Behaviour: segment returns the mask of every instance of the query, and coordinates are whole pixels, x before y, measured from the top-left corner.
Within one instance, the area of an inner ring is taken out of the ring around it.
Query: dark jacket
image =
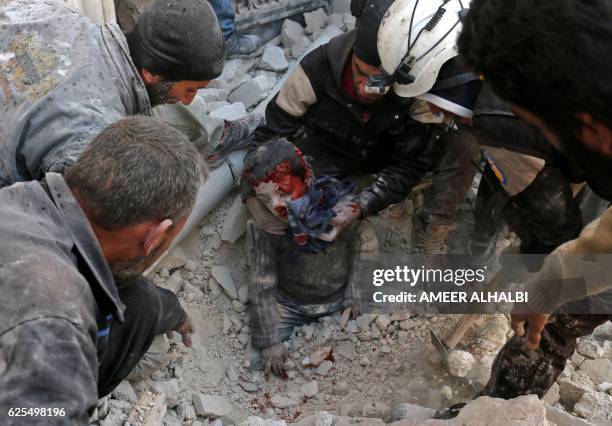
[[[62,1],[17,0],[0,4],[0,30],[0,99],[0,188],[16,182],[42,178],[48,171],[61,173],[72,164],[86,146],[102,129],[124,117],[138,114],[151,115],[151,107],[145,86],[132,62],[125,37],[115,24],[98,25],[67,6]]]
[[[288,232],[282,235],[272,235],[260,229],[252,220],[247,227],[247,237],[251,275],[250,285],[252,340],[255,346],[265,348],[281,342],[278,330],[278,317],[276,305],[278,296],[297,305],[331,304],[342,300],[348,305],[361,299],[360,284],[369,261],[373,261],[378,253],[378,242],[375,232],[367,221],[356,221],[335,239],[324,253],[307,253],[297,251],[297,246]]]
[[[88,410],[93,409],[99,397],[98,384],[99,361],[107,351],[108,337],[114,324],[121,324],[125,320],[123,304],[107,263],[86,217],[61,176],[50,172],[43,182],[18,183],[0,190],[0,322],[0,407],[54,407],[65,410],[65,417],[54,419],[63,424],[88,424]],[[23,419],[18,417],[2,417],[2,424],[21,424]],[[174,315],[165,315],[176,327],[177,318],[186,314],[182,310]],[[34,424],[49,424],[48,417],[30,418]],[[174,294],[173,309],[181,308]],[[170,324],[159,324],[160,328],[167,328]],[[165,297],[171,292],[162,289]]]
[[[338,167],[338,173],[377,173],[374,182],[356,197],[364,216],[376,213],[389,205],[403,200],[421,179],[431,163],[433,134],[435,126],[418,123],[409,117],[414,99],[402,98],[392,93],[373,104],[365,105],[349,97],[342,88],[341,81],[343,71],[352,54],[357,33],[353,31],[336,37],[307,55],[286,81],[278,94],[268,105],[266,111],[266,127],[261,131],[265,136],[280,135],[291,138],[295,136],[300,129],[305,128],[304,142],[296,142],[299,147],[315,144],[320,147],[321,156],[333,157],[330,163]],[[314,168],[320,174],[329,174],[335,170],[317,169],[317,162],[322,161],[315,153]]]

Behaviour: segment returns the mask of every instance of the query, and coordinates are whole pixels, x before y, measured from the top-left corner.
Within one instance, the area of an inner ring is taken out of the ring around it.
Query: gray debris
[[[376,325],[377,325],[381,332],[385,332],[391,323],[391,319],[390,319],[389,315],[383,314],[379,315],[378,315],[375,321]]]
[[[384,419],[389,415],[390,410],[389,406],[382,402],[368,402],[363,407],[362,416],[364,417]]]
[[[585,385],[577,383],[567,378],[558,380],[559,386],[560,399],[567,408],[571,410],[574,406],[577,401],[581,398],[583,394],[593,391],[593,389]]]
[[[391,411],[391,421],[398,421],[404,419],[408,419],[414,421],[424,420],[429,419],[433,417],[436,411],[430,408],[425,407],[408,403],[402,403],[395,406]]]
[[[258,387],[256,384],[249,382],[239,382],[239,386],[245,391],[251,393],[257,392],[258,391]]]
[[[612,382],[612,360],[604,358],[597,359],[589,359],[584,361],[581,365],[579,369],[580,372],[587,375],[592,381],[594,385],[598,385],[605,382]]]
[[[157,393],[164,393],[166,398],[167,405],[171,407],[177,404],[179,400],[180,394],[180,388],[178,380],[174,378],[164,381],[153,381],[150,386],[152,392]]]
[[[115,412],[108,414],[100,424],[100,426],[123,426],[126,420],[127,420],[127,416],[123,413],[119,412]]]
[[[306,341],[310,341],[312,339],[314,332],[314,327],[311,325],[306,325],[302,327],[302,333],[303,331],[304,338]]]
[[[551,406],[558,402],[560,398],[560,389],[559,385],[556,381],[542,398],[542,402],[543,402],[547,405]]]
[[[166,281],[161,283],[160,286],[169,290],[176,294],[180,291],[183,286],[183,278],[181,273],[179,270],[175,270]]]
[[[330,20],[332,24],[339,28],[341,31],[345,31],[346,25],[344,19],[344,14],[342,13],[335,13],[330,16]]]
[[[237,86],[244,82],[244,77],[248,78],[247,73],[256,63],[256,59],[248,58],[250,59],[239,59],[229,60],[225,62],[222,74],[210,83],[207,89],[217,88],[220,89],[224,89],[231,93]]]
[[[356,18],[349,13],[346,13],[344,16],[345,29],[346,31],[350,31],[354,29],[355,27],[356,22]]]
[[[546,406],[546,417],[549,422],[553,423],[558,426],[593,426],[593,424],[585,421],[570,414],[558,408]]]
[[[290,48],[304,36],[305,32],[302,26],[298,23],[287,18],[282,24],[281,35],[280,35],[283,46]]]
[[[449,353],[448,360],[448,365],[450,374],[456,377],[465,377],[471,369],[475,362],[474,357],[469,352],[458,350],[454,350]]]
[[[304,35],[293,44],[290,49],[290,53],[292,57],[298,59],[306,50],[310,45],[311,43],[310,39]]]
[[[589,339],[581,339],[578,344],[576,349],[578,353],[579,353],[587,358],[596,359],[602,356],[604,351],[603,347],[597,342],[593,340]]]
[[[354,360],[357,356],[356,348],[354,343],[350,341],[342,341],[337,345],[336,349],[336,353],[341,356],[349,360]]]
[[[246,311],[246,307],[244,304],[237,300],[235,300],[232,302],[232,306],[235,311],[239,313],[245,312]]]
[[[338,381],[332,388],[332,393],[335,395],[344,395],[348,392],[349,388],[348,383],[344,381]]]
[[[227,295],[232,300],[238,299],[238,295],[236,287],[230,271],[227,267],[223,266],[215,266],[211,268],[211,275],[221,287]]]
[[[315,395],[319,393],[319,389],[318,382],[313,380],[313,381],[308,382],[301,387],[301,393],[305,396],[309,398],[314,397]]]
[[[476,399],[467,404],[460,412],[452,424],[461,425],[465,424],[474,425],[505,425],[509,424],[518,425],[547,425],[545,406],[541,403],[536,395],[527,395],[508,400],[483,396]]]
[[[231,413],[233,408],[231,403],[225,398],[221,396],[214,395],[194,394],[193,398],[193,402],[195,409],[197,415],[214,419],[226,416]]]
[[[241,102],[247,109],[253,107],[261,101],[266,98],[268,92],[271,88],[271,84],[267,77],[263,75],[260,75],[245,82],[234,90],[229,96],[229,102]]]
[[[259,63],[259,68],[276,72],[280,72],[284,71],[288,68],[289,64],[282,49],[279,47],[268,43],[265,47]]]
[[[271,398],[271,402],[274,407],[281,408],[281,409],[288,408],[298,405],[298,402],[289,398],[284,397],[276,395]]]
[[[225,107],[231,105],[229,102],[225,101],[214,101],[216,102],[211,102],[207,104],[207,106],[209,113],[210,113],[223,107]]]
[[[112,395],[117,399],[133,403],[137,402],[138,398],[131,384],[127,380],[123,380],[112,392]]]
[[[248,219],[248,211],[239,194],[234,199],[225,219],[221,233],[221,240],[231,243],[235,243],[246,231],[246,223]]]
[[[321,8],[312,12],[304,13],[304,19],[306,23],[306,27],[305,29],[306,33],[311,34],[317,33],[327,22],[327,15],[324,10]]]
[[[324,376],[328,375],[333,366],[333,362],[332,362],[328,360],[324,360],[319,366],[315,372],[319,375]]]
[[[612,396],[606,394],[601,392],[589,392],[582,395],[582,396],[574,406],[573,409],[578,415],[590,421],[605,422],[612,420]]]
[[[194,406],[191,403],[187,402],[183,402],[178,405],[176,410],[177,410],[178,417],[179,419],[188,420],[192,420],[196,418],[196,414]]]
[[[244,105],[240,102],[236,102],[229,105],[223,106],[211,112],[210,116],[217,118],[223,119],[227,121],[233,121],[241,118],[247,115],[247,112]]]
[[[246,285],[242,285],[238,290],[238,299],[241,303],[245,304],[248,302],[249,290],[248,286]]]
[[[202,98],[207,105],[212,102],[226,101],[229,93],[226,89],[214,88],[206,88],[198,91],[198,97]]]
[[[446,385],[441,388],[441,392],[440,392],[442,397],[447,400],[452,400],[453,394],[452,388],[449,386]]]

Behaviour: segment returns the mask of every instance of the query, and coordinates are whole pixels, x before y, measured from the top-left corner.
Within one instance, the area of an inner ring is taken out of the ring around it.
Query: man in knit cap
[[[253,368],[262,367],[267,375],[271,371],[282,376],[287,353],[283,341],[289,338],[295,328],[337,311],[344,307],[351,307],[353,313],[358,314],[360,297],[359,280],[362,268],[368,260],[374,260],[378,249],[378,241],[372,228],[367,221],[353,221],[338,238],[331,242],[328,233],[332,228],[331,221],[335,215],[333,208],[338,201],[349,194],[353,187],[347,182],[324,176],[316,178],[302,153],[292,144],[283,138],[265,143],[247,156],[241,184],[243,196],[255,219],[249,222],[247,229],[248,252],[251,269],[250,287],[252,342],[257,349],[251,360]]]
[[[100,130],[124,117],[138,114],[151,115],[152,106],[165,103],[191,103],[198,90],[221,74],[224,63],[224,39],[215,15],[207,0],[172,0],[156,1],[143,13],[132,32],[125,37],[115,24],[99,26],[59,1],[14,1],[2,2],[0,13],[0,120],[3,124],[0,129],[0,188],[16,182],[42,178],[46,172],[65,172]]]

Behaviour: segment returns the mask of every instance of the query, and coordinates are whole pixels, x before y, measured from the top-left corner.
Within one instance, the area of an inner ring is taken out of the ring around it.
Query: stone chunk
[[[433,417],[436,411],[430,408],[425,407],[408,403],[401,403],[394,407],[391,413],[391,421],[398,421],[403,419],[407,419],[415,421],[420,421],[429,419]]]
[[[581,365],[579,369],[580,372],[586,374],[592,381],[596,385],[606,382],[612,382],[612,360],[603,358],[597,359],[589,359],[584,361]]]
[[[327,15],[324,10],[321,8],[311,12],[304,13],[304,19],[306,23],[306,27],[305,29],[306,33],[311,34],[318,32],[322,27],[324,27],[327,21]]]
[[[124,380],[112,391],[112,395],[117,399],[134,403],[137,402],[138,398],[132,386],[128,381]]]
[[[329,373],[333,366],[332,362],[328,360],[324,360],[319,366],[316,371],[318,375],[325,376]]]
[[[228,121],[233,121],[241,118],[247,115],[245,107],[241,102],[234,103],[222,106],[210,112],[210,116]]]
[[[336,353],[341,356],[349,360],[354,360],[357,356],[356,348],[354,343],[350,341],[342,341],[337,345],[336,349]]]
[[[474,357],[469,352],[458,350],[454,350],[450,352],[448,358],[448,362],[449,370],[450,374],[456,377],[465,377],[470,370],[473,366],[475,361]]]
[[[233,300],[238,299],[238,295],[236,287],[234,281],[228,268],[224,266],[215,266],[211,268],[211,275],[222,288],[229,298]]]
[[[298,23],[287,18],[282,24],[281,35],[280,34],[282,44],[287,48],[290,48],[304,36],[305,34],[304,28]]]
[[[175,270],[165,282],[161,283],[161,287],[165,288],[171,291],[176,294],[180,291],[183,286],[183,278],[181,273],[179,270]]]
[[[230,402],[226,398],[215,395],[211,395],[195,394],[193,397],[193,401],[195,409],[197,415],[214,419],[226,416],[231,413],[233,408]]]
[[[579,353],[587,358],[596,359],[602,356],[604,351],[603,347],[599,345],[599,343],[593,340],[589,339],[581,339],[578,344],[576,349],[578,353]]]
[[[266,97],[268,92],[271,88],[271,85],[267,77],[263,75],[260,75],[247,81],[238,87],[230,94],[228,98],[230,102],[241,102],[247,109],[253,107]]]
[[[156,393],[159,394],[163,393],[165,395],[167,404],[169,407],[176,405],[179,399],[180,391],[180,387],[177,379],[173,378],[165,381],[153,381],[151,384],[151,390]]]
[[[289,65],[287,60],[283,51],[280,47],[271,44],[267,44],[264,50],[259,64],[259,68],[276,72],[281,72],[286,70]]]
[[[470,402],[462,409],[452,424],[461,425],[538,425],[547,425],[545,406],[541,403],[536,395],[527,395],[508,400],[488,397],[484,396]]]
[[[248,219],[248,211],[245,204],[244,204],[240,195],[237,195],[234,199],[225,219],[221,233],[221,240],[231,243],[233,243],[239,239],[246,231],[246,223]]]
[[[289,398],[284,397],[276,395],[278,396],[272,396],[271,401],[272,405],[277,408],[283,409],[285,408],[289,408],[298,405],[298,402]]]
[[[551,406],[558,402],[560,398],[560,389],[559,385],[556,381],[543,397],[541,401],[550,406]]]
[[[591,392],[583,394],[583,395],[574,406],[573,410],[580,416],[590,421],[604,422],[608,422],[612,420],[612,396],[606,394],[601,392]]]
[[[198,96],[202,98],[206,102],[207,106],[210,102],[215,102],[226,101],[229,93],[226,89],[214,88],[206,88],[198,91]]]
[[[569,409],[572,410],[575,404],[582,396],[584,394],[593,390],[585,385],[577,383],[569,379],[565,378],[558,381],[559,387],[560,399],[565,406]]]
[[[319,393],[319,389],[318,382],[314,381],[310,381],[305,384],[301,387],[301,393],[305,396],[309,398],[313,397],[314,396]]]

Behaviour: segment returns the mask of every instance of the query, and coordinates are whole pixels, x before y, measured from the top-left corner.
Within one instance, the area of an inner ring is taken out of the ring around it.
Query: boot
[[[261,54],[263,50],[262,48],[264,43],[261,37],[251,34],[242,34],[238,32],[235,32],[225,39],[225,45],[228,59],[241,58],[249,58],[257,56]]]

